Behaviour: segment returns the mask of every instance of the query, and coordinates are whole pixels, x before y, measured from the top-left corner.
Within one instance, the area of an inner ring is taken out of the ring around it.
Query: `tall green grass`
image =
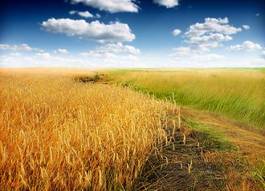
[[[228,70],[224,69],[216,70],[183,70],[171,71],[140,70],[136,71],[131,70],[111,71],[110,73],[111,79],[124,86],[128,86],[143,92],[149,93],[159,98],[172,100],[178,104],[192,107],[218,113],[223,114],[231,118],[255,127],[263,131],[265,128],[265,74],[262,70],[256,69],[250,70],[238,69]]]

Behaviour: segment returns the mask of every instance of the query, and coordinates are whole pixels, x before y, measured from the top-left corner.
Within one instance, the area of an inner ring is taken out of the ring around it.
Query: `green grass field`
[[[232,69],[202,70],[183,69],[181,70],[121,70],[111,71],[110,74],[112,80],[119,84],[133,88],[140,91],[154,95],[156,97],[170,100],[178,104],[217,113],[222,114],[230,118],[243,123],[249,126],[264,132],[265,124],[265,74],[263,69]]]

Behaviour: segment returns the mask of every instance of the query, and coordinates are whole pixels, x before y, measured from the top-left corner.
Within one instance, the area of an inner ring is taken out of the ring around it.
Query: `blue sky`
[[[200,0],[85,0],[47,0],[43,1],[29,0],[4,0],[0,9],[0,67],[84,67],[88,68],[101,67],[195,67],[265,67],[265,0],[259,0]]]

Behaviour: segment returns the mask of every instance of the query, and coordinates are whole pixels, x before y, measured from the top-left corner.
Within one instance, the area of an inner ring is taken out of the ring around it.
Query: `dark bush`
[[[104,74],[100,74],[96,73],[95,75],[91,76],[78,76],[74,77],[74,79],[76,82],[87,83],[92,83],[101,82],[105,82],[106,80],[105,81],[105,76]]]

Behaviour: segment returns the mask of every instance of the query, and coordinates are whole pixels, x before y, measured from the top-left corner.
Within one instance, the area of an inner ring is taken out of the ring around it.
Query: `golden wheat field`
[[[166,108],[170,106],[146,96],[136,93],[131,90],[102,84],[83,84],[73,81],[70,74],[57,76],[56,74],[38,73],[2,72],[0,79],[0,178],[1,190],[109,190],[130,189],[134,180],[138,174],[155,144],[164,139],[165,133],[160,122],[165,115]]]

